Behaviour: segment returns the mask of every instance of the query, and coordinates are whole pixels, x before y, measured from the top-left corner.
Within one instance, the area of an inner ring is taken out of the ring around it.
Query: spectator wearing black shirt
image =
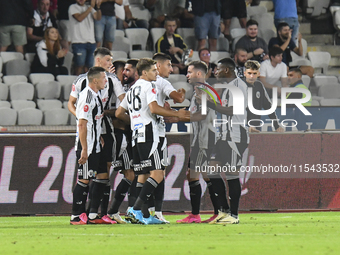
[[[33,14],[33,9],[31,0],[2,0],[0,3],[0,44],[1,46],[0,51],[6,51],[8,47],[13,43],[17,52],[25,53],[23,47],[27,42],[26,33],[26,27],[32,22]]]
[[[37,8],[34,12],[34,22],[31,26],[27,27],[27,37],[28,41],[27,48],[26,48],[28,53],[29,52],[34,53],[36,49],[36,43],[41,41],[42,40],[43,40],[45,30],[49,27],[53,27],[58,28],[55,17],[49,12],[50,4],[50,0],[38,0],[38,3]]]
[[[288,80],[290,87],[294,88],[298,88],[308,90],[308,88],[303,84],[302,77],[302,73],[300,69],[299,68],[295,68],[288,71]],[[301,99],[306,97],[306,94],[298,92],[293,92],[288,94],[287,95],[286,99]],[[307,106],[311,106],[312,98],[310,98],[310,100],[308,102],[304,103],[302,103],[302,105]]]
[[[188,28],[194,28],[194,14],[192,12],[192,4],[193,0],[186,0],[185,8],[181,16],[181,27]]]
[[[284,22],[278,24],[277,31],[277,37],[275,37],[271,38],[269,42],[268,47],[270,49],[274,46],[280,47],[283,51],[282,60],[289,68],[289,64],[292,60],[291,51],[295,52],[298,56],[303,56],[303,52],[302,37],[300,33],[298,35],[298,45],[297,47],[292,37],[292,31],[290,28],[288,23]],[[302,73],[307,75],[312,78],[313,78],[314,70],[312,66],[301,66],[299,67]]]
[[[31,73],[52,73],[55,77],[58,75],[67,75],[68,73],[67,68],[63,66],[64,58],[67,52],[67,50],[61,48],[58,31],[56,28],[50,27],[45,30],[44,39],[37,44],[36,54],[31,66]]]
[[[161,52],[170,55],[173,68],[173,73],[178,74],[180,73],[185,74],[185,66],[182,62],[182,56],[187,47],[182,38],[179,34],[174,34],[177,27],[175,18],[167,17],[164,24],[166,31],[163,36],[158,39],[155,46],[156,52]]]
[[[237,76],[241,78],[244,78],[245,64],[247,60],[247,52],[246,50],[242,48],[239,48],[235,50],[234,60],[236,64]]]
[[[259,73],[260,66],[259,62],[250,60],[245,63],[245,80],[248,87],[248,95],[250,92],[249,88],[252,88],[252,103],[253,107],[257,110],[262,110],[262,109],[266,110],[271,109],[272,103],[268,94],[262,83],[258,79],[260,72]],[[247,113],[247,123],[250,125],[249,132],[259,132],[261,124],[261,116],[253,113],[249,110],[249,106],[248,104]],[[272,120],[272,124],[277,132],[284,132],[283,128],[279,126],[277,116],[275,112],[272,113],[267,116]]]
[[[246,2],[242,0],[243,1],[237,0],[221,0],[222,4],[222,11],[221,16],[223,19],[224,27],[225,27],[223,32],[225,36],[228,40],[232,39],[230,35],[230,29],[231,19],[236,16],[239,20],[240,26],[245,29],[247,20],[247,15]]]

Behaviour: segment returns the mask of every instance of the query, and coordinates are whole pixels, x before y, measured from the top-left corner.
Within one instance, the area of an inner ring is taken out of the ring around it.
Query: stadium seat
[[[230,53],[229,52],[221,51],[211,51],[211,55],[210,62],[215,63],[216,63],[221,59],[230,57]]]
[[[0,52],[0,55],[2,59],[2,63],[4,64],[11,60],[18,59],[24,60],[22,59],[24,59],[24,55],[22,53],[18,52]]]
[[[154,54],[152,51],[147,51],[141,50],[139,51],[138,50],[130,52],[130,58],[136,59],[145,58],[152,58]]]
[[[302,38],[301,41],[303,49],[303,55],[301,56],[297,55],[295,52],[291,51],[292,60],[293,61],[288,64],[291,66],[312,66],[311,60],[310,62],[307,58],[306,59],[308,45],[306,40]]]
[[[219,37],[218,39],[217,37],[217,51],[224,51],[229,52],[229,43],[228,39],[223,37]]]
[[[25,59],[31,64],[33,61],[36,54],[34,53],[26,53],[25,55]]]
[[[68,101],[64,101],[62,104],[62,105],[64,109],[68,109]]]
[[[230,31],[235,28],[241,28],[239,21],[240,20],[236,17],[232,17],[230,25]]]
[[[0,100],[0,108],[11,108],[11,106],[10,102],[6,101],[4,101]]]
[[[199,57],[198,51],[193,51],[193,54],[191,58],[190,57],[190,61],[196,61],[200,60]]]
[[[28,80],[26,76],[24,75],[10,75],[8,76],[4,76],[3,79],[4,83],[9,85],[19,82],[27,82]]]
[[[47,100],[41,99],[37,99],[37,105],[40,110],[45,111],[57,108],[58,109],[62,108],[62,102],[56,99],[45,99]]]
[[[128,56],[126,52],[124,51],[111,51],[112,53],[112,59],[113,61],[123,59],[127,59]]]
[[[33,100],[34,94],[34,87],[32,84],[23,82],[20,82],[12,84],[9,86],[10,98],[11,101],[16,100]]]
[[[171,105],[169,106],[173,108],[178,108],[189,107],[190,105],[190,101],[187,99],[186,99],[181,103],[173,103],[175,102],[171,99],[169,99],[165,101],[167,102]]]
[[[0,100],[7,100],[8,98],[8,85],[3,83],[0,83]]]
[[[169,78],[166,79],[172,84],[176,82],[185,82],[187,81],[187,77],[183,74],[170,74]]]
[[[326,99],[331,99],[340,98],[340,84],[338,83],[331,83],[320,87],[318,92],[318,96],[323,97]]]
[[[72,87],[73,82],[74,82],[77,77],[78,76],[72,75],[58,75],[57,77],[57,81],[60,83],[61,87],[61,98],[64,100],[68,100]]]
[[[53,81],[43,81],[36,84],[37,98],[40,99],[58,99],[60,96],[61,90],[61,86],[59,82]]]
[[[265,40],[265,41],[268,45],[270,39],[273,37],[276,37],[277,35],[275,31],[271,29],[259,29],[259,37],[260,37]]]
[[[312,99],[311,106],[320,106],[320,104],[318,100]]]
[[[320,105],[323,106],[340,106],[340,99],[323,99],[320,101]]]
[[[233,39],[232,44],[232,52],[235,52],[236,45],[238,41],[242,36],[238,37],[237,37]]]
[[[147,29],[141,28],[128,28],[130,29],[126,29],[125,32],[127,37],[130,42],[130,52],[134,50],[146,50],[146,46],[148,37],[149,36],[149,32]]]
[[[34,108],[32,109],[36,108],[36,105],[34,101],[22,100],[12,100],[11,102],[12,108],[18,111],[23,109],[30,108]]]
[[[17,120],[17,111],[13,109],[9,108],[4,107],[0,108],[0,125],[4,126],[8,126],[15,125]]]
[[[70,125],[74,125],[73,126],[77,125],[76,118],[73,114],[69,112],[70,120]]]
[[[45,81],[54,81],[55,79],[53,75],[52,74],[44,73],[31,73],[29,76],[29,80],[31,81],[33,85],[35,85],[40,82]]]
[[[2,77],[2,73],[3,61],[0,55],[0,79]]]
[[[185,89],[186,91],[186,93],[185,98],[190,100],[193,94],[193,86],[190,84],[186,82],[180,81],[178,82],[172,83],[173,87],[177,90],[181,88]]]
[[[326,85],[332,83],[336,83],[338,82],[337,77],[333,76],[317,75],[318,76],[314,76],[313,79],[315,86],[318,87]]]
[[[272,15],[268,13],[266,13],[262,14],[254,15],[253,18],[254,19],[258,22],[258,27],[262,29],[262,30],[266,30],[267,29],[271,30],[275,29],[274,23],[274,19],[273,15]]]
[[[326,13],[330,3],[330,0],[307,0],[306,3],[306,14],[307,14],[313,17],[317,17],[321,15]]]
[[[68,124],[69,116],[69,111],[65,109],[59,108],[54,108],[56,109],[51,109],[44,111],[44,124],[47,125],[66,125]]]
[[[151,28],[151,30],[150,31],[153,43],[153,46],[154,48],[157,41],[165,32],[165,28]]]
[[[308,88],[310,87],[311,78],[307,75],[302,75],[302,80],[304,85]]]
[[[41,125],[43,116],[43,112],[42,111],[38,109],[27,108],[19,111],[18,112],[18,125]]]
[[[130,50],[130,40],[128,38],[122,37],[116,37],[114,42],[113,44],[112,51],[123,51],[127,53],[128,54]]]
[[[69,50],[65,56],[63,66],[67,68],[68,72],[68,74],[71,74],[71,70],[73,58],[73,52],[72,54]]]
[[[195,36],[194,28],[177,28],[177,32],[182,38],[185,44],[187,45],[188,49],[196,49],[197,47],[197,40]]]
[[[115,32],[115,38],[118,37],[124,38],[125,36],[125,32],[122,30],[118,30],[118,28]]]
[[[311,52],[313,51],[307,53],[308,57],[311,62],[314,69],[319,68],[323,69],[322,70],[322,73],[327,74],[328,70],[328,68],[331,58],[331,54],[328,52],[320,52],[322,51],[316,52]]]
[[[244,36],[246,33],[246,29],[244,28],[233,28],[230,32],[230,34],[233,39],[235,38]]]
[[[30,63],[26,60],[18,59],[14,59],[5,63],[4,70],[5,74],[8,75],[21,75],[28,76],[30,73]]]
[[[247,14],[252,20],[253,16],[257,15],[261,15],[262,14],[267,13],[267,8],[263,6],[248,6],[247,9]]]

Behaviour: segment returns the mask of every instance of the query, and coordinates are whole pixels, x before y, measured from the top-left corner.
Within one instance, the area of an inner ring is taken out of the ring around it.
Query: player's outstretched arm
[[[182,103],[185,99],[185,93],[186,93],[185,89],[181,88],[176,91],[171,92],[169,96],[170,96],[170,98],[174,100],[175,103]]]
[[[85,164],[88,158],[87,149],[87,120],[85,119],[79,119],[78,125],[79,131],[79,138],[82,148],[80,159],[78,161],[79,164]]]
[[[126,109],[120,106],[119,106],[115,113],[115,116],[119,119],[123,121],[128,124],[130,123],[130,119],[129,115],[126,114]]]
[[[181,108],[182,111],[175,111],[168,109],[165,108],[158,105],[157,101],[152,101],[154,102],[149,103],[149,105],[148,105],[150,109],[151,113],[159,115],[166,117],[184,117],[185,113]]]
[[[69,98],[68,105],[68,109],[75,117],[76,115],[76,109],[75,105],[77,100],[78,99],[70,95]]]

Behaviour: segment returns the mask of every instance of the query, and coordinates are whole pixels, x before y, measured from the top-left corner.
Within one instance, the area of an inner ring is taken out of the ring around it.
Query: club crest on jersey
[[[260,98],[260,92],[258,90],[256,93],[256,97],[259,98]]]
[[[152,90],[152,93],[156,94],[156,89],[154,87]]]
[[[84,108],[84,112],[88,112],[89,108],[88,105],[85,105]]]

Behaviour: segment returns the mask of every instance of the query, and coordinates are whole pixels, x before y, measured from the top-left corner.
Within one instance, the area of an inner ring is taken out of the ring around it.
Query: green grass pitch
[[[263,255],[272,254],[340,254],[340,212],[314,212],[310,213],[268,213],[240,214],[240,224],[226,226],[202,224],[176,224],[175,221],[184,217],[183,215],[167,215],[166,218],[172,222],[167,225],[150,225],[146,226],[129,224],[123,225],[91,225],[73,226],[69,225],[69,217],[52,216],[48,217],[0,217],[0,254],[30,254],[59,255],[70,254],[74,255],[83,254],[99,255],[110,254],[190,254],[259,254]],[[202,215],[202,220],[207,218],[211,215]]]

